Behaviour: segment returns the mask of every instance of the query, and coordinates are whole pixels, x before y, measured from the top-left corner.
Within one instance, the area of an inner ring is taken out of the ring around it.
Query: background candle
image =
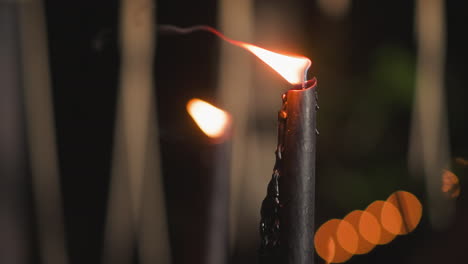
[[[206,241],[202,247],[203,252],[201,255],[202,259],[199,263],[214,264],[228,263],[229,223],[229,182],[230,160],[231,145],[229,140],[231,132],[231,118],[228,113],[208,103],[198,99],[192,99],[187,104],[187,110],[191,116],[200,128],[210,140],[210,152],[208,156],[210,161],[214,161],[212,175],[208,175],[207,183],[209,192],[208,197],[207,212],[205,225],[206,235]]]

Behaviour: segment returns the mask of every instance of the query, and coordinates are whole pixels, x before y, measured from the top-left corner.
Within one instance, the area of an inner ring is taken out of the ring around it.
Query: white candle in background
[[[63,216],[58,158],[56,142],[55,126],[49,68],[47,34],[44,8],[41,0],[31,0],[29,1],[18,1],[20,14],[21,41],[23,76],[28,142],[31,160],[31,170],[33,182],[33,193],[37,212],[38,238],[40,254],[40,258],[43,263],[58,264],[67,264],[69,260],[66,248]]]
[[[141,263],[147,264],[151,263],[166,264],[170,263],[170,252],[160,160],[158,131],[156,124],[156,110],[153,77],[153,63],[155,47],[155,14],[154,1],[146,0],[122,0],[120,14],[120,36],[121,58],[120,89],[118,98],[112,171],[108,211],[106,222],[104,253],[104,263],[131,263],[136,240],[138,244],[137,250]]]

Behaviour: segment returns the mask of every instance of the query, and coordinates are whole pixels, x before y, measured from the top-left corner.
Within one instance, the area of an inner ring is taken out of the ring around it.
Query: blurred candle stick
[[[49,63],[47,24],[46,14],[43,1],[39,0],[31,1],[16,1],[18,5],[18,18],[20,34],[21,63],[22,77],[21,81],[24,91],[24,112],[26,119],[27,146],[30,156],[29,160],[30,164],[34,199],[37,218],[38,239],[41,263],[53,264],[69,264],[69,258],[65,241],[67,241],[65,229],[62,195],[60,180],[59,160],[56,139],[56,129],[50,68]]]
[[[148,0],[121,0],[120,5],[120,37],[119,42],[120,56],[119,95],[117,105],[112,166],[103,254],[103,263],[131,263],[133,251],[136,247],[140,263],[158,263],[162,264],[171,263],[169,239],[166,216],[165,200],[160,156],[159,139],[159,131],[157,125],[157,107],[155,97],[153,69],[156,40],[154,32],[156,11],[156,2]]]
[[[416,84],[409,148],[409,164],[413,175],[424,175],[427,195],[428,214],[431,227],[437,230],[443,230],[449,227],[455,217],[455,205],[451,199],[440,192],[440,173],[445,167],[449,160],[450,150],[444,82],[446,43],[445,0],[432,0],[428,1],[418,0],[415,4],[415,35],[417,42],[417,61]]]
[[[0,245],[0,258],[2,263],[15,263],[22,264],[27,263],[31,252],[30,247],[27,242],[28,220],[29,215],[26,210],[29,206],[27,196],[29,180],[26,169],[27,157],[26,148],[27,144],[24,131],[25,125],[22,96],[23,89],[28,87],[24,85],[19,61],[21,49],[20,34],[18,30],[18,9],[19,3],[9,1],[0,3],[0,36],[2,40],[0,44],[0,168],[0,185],[2,196],[0,204]]]
[[[214,264],[228,263],[229,233],[229,178],[231,155],[231,144],[230,140],[232,119],[230,115],[226,112],[206,102],[199,99],[192,99],[187,104],[187,111],[195,122],[210,140],[210,143],[213,148],[212,154],[215,161],[213,172],[209,181],[211,185],[209,197],[207,229],[207,241],[203,248],[205,252],[202,255],[204,259],[199,263]]]

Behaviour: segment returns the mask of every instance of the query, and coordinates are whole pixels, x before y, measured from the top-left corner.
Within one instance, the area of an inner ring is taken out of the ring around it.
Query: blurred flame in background
[[[212,138],[218,138],[222,137],[225,133],[230,122],[230,117],[228,113],[202,100],[198,99],[191,99],[187,104],[187,110],[192,118],[203,132],[208,136]]]
[[[343,220],[335,219],[328,220],[317,229],[314,239],[315,246],[317,254],[328,263],[341,263],[346,261],[356,254],[365,254],[369,252],[377,245],[383,245],[390,242],[398,235],[403,235],[413,231],[419,223],[422,216],[422,206],[417,197],[410,193],[405,191],[396,191],[390,195],[386,201],[382,201],[378,200],[370,204],[365,211],[357,210],[350,212]]]

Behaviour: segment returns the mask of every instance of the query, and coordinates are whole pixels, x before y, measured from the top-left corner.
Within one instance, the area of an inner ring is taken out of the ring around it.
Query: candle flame
[[[191,99],[187,104],[187,110],[188,112],[195,122],[206,135],[211,138],[220,138],[225,135],[227,129],[230,122],[230,115],[226,112],[202,100],[198,99]]]
[[[182,28],[171,25],[160,25],[159,29],[163,31],[172,32],[183,34],[186,34],[201,30],[208,31],[216,35],[222,39],[232,44],[242,48],[250,52],[255,55],[266,64],[281,75],[285,80],[294,85],[304,83],[307,79],[307,72],[312,63],[311,60],[303,56],[295,55],[288,55],[271,51],[252,44],[231,39],[223,35],[222,33],[211,27],[203,25],[199,25],[187,28]]]
[[[246,49],[255,55],[274,70],[279,73],[282,77],[292,84],[299,84],[306,81],[308,68],[311,66],[311,61],[306,57],[291,55],[286,55],[270,51],[251,44],[243,43],[239,45]]]

